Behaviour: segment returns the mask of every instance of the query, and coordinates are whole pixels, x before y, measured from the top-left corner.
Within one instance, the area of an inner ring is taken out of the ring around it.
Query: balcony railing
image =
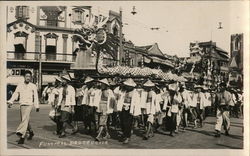
[[[56,53],[56,54],[41,53],[41,61],[44,62],[58,62],[71,63],[75,62],[75,56],[71,54]],[[37,62],[39,59],[39,52],[30,52],[20,53],[12,51],[7,51],[7,60],[24,61],[32,61]]]

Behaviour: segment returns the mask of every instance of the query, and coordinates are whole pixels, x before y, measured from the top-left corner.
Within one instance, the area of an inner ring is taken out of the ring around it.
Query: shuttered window
[[[73,8],[73,13],[72,22],[79,23],[83,23],[84,21],[84,10],[76,8],[74,10]]]
[[[41,51],[40,46],[41,46],[40,43],[41,45],[40,41],[41,43],[40,38],[40,32],[35,32],[35,52],[40,52]]]
[[[23,19],[28,19],[29,17],[29,7],[27,6],[16,6],[16,18],[18,19],[22,18]]]

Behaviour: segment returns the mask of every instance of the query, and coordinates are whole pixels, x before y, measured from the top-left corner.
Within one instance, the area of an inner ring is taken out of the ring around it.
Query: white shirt
[[[65,97],[64,105],[68,106],[72,106],[76,105],[75,96],[75,89],[70,85],[68,85],[66,89],[66,99]],[[62,105],[63,95],[63,93],[64,87],[62,87],[58,89],[59,97],[58,104],[57,104],[58,106]]]
[[[171,104],[171,112],[174,113],[178,113],[179,109],[179,105],[182,101],[182,98],[180,93],[176,93],[173,98],[173,100]]]
[[[20,105],[34,105],[35,108],[39,108],[38,95],[37,89],[36,85],[30,82],[27,84],[23,82],[19,84],[18,85],[14,93],[9,101],[9,102],[13,103],[13,101],[17,99],[19,96],[19,101]]]
[[[190,92],[190,100],[189,105],[192,107],[196,107],[197,105],[197,100],[198,94],[194,93],[195,92]]]
[[[211,106],[212,105],[211,94],[209,92],[205,92],[204,95],[204,107]]]
[[[189,105],[191,100],[190,97],[190,92],[189,91],[185,89],[182,93],[181,93],[184,101],[183,102],[186,107],[186,109]]]
[[[87,86],[85,84],[82,88],[83,99],[82,100],[82,105],[89,105],[88,98],[88,92],[89,94],[88,90],[89,90]]]

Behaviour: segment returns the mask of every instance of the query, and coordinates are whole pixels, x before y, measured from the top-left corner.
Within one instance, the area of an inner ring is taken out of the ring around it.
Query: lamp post
[[[121,59],[122,58],[120,58],[123,52],[123,44],[122,43],[123,37],[122,33],[123,35],[122,31],[123,33],[122,29],[123,25],[122,18],[122,10],[121,6],[119,10],[120,12],[120,23],[121,21],[120,27],[119,42],[119,46],[120,46],[119,50],[117,54],[118,65],[120,65],[121,61],[120,63]]]
[[[42,46],[42,38],[41,40],[42,36],[39,36],[39,41],[40,39],[39,43],[40,41],[39,55],[39,65],[38,78],[38,82],[39,96],[40,98],[42,95],[42,62],[41,60],[42,58],[41,59],[42,55],[41,57],[42,52],[42,48],[41,50]]]
[[[213,63],[211,53],[212,53],[213,45],[212,36],[213,38],[213,26],[211,29],[211,33],[210,36],[211,34],[210,38],[211,36],[210,45],[210,51],[208,60],[210,60],[211,64]],[[220,25],[216,28],[219,29],[223,29],[222,24],[222,22],[217,23]],[[213,70],[212,68],[211,70]]]

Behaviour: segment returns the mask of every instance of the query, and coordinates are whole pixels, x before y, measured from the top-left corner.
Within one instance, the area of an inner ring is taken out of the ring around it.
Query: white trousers
[[[23,105],[21,106],[20,107],[21,123],[19,125],[16,131],[17,132],[21,133],[23,138],[25,137],[27,129],[28,129],[28,127],[30,128],[29,122],[30,118],[30,114],[32,110],[33,106],[31,105]]]
[[[229,111],[223,111],[223,112],[218,109],[217,108],[216,121],[215,130],[221,131],[222,124],[224,126],[224,130],[227,131],[229,131],[230,125]]]
[[[183,108],[179,109],[179,110],[177,114],[176,121],[177,119],[177,126],[179,126],[181,122],[182,118],[181,116],[183,112]]]

